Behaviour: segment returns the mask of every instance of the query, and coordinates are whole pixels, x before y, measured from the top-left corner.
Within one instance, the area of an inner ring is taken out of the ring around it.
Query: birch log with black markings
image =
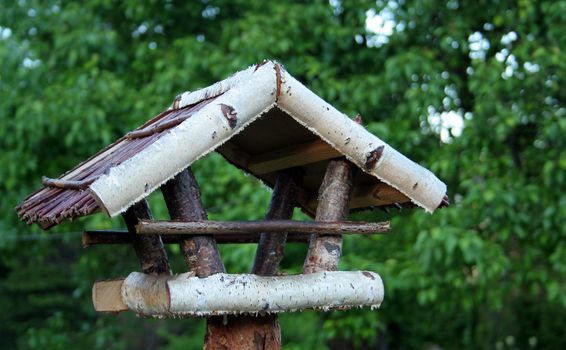
[[[160,236],[155,234],[143,236],[135,234],[135,227],[140,219],[145,219],[152,220],[152,215],[150,209],[146,201],[143,200],[130,207],[127,211],[122,214],[127,227],[130,234],[134,249],[140,262],[142,272],[155,275],[164,274],[170,274],[170,268],[166,251]]]
[[[94,301],[96,310],[103,311],[100,306],[109,305],[126,305],[128,309],[142,315],[151,316],[195,316],[257,314],[270,313],[291,312],[309,309],[328,311],[337,309],[341,310],[358,307],[378,307],[382,302],[384,293],[382,280],[377,273],[366,271],[324,271],[310,274],[275,276],[260,276],[252,274],[230,274],[220,273],[204,278],[199,278],[190,273],[173,276],[154,276],[133,271],[125,280],[104,281],[95,284],[93,291],[105,290],[105,293],[92,293],[100,298]],[[238,328],[243,329],[244,322],[239,318],[233,318],[233,323],[241,323]],[[254,343],[252,338],[248,344]]]
[[[201,201],[199,185],[188,167],[163,185],[161,189],[170,215],[173,220],[192,222],[193,221],[206,221],[208,218]],[[206,277],[213,274],[225,271],[215,240],[212,235],[200,235],[198,236],[188,237],[180,243],[180,245],[185,261],[189,267],[190,271],[194,272],[198,277]]]
[[[342,221],[346,219],[349,211],[349,206],[353,183],[353,179],[354,165],[345,159],[337,159],[329,162],[324,178],[319,190],[319,197],[316,215],[316,221]],[[342,235],[313,234],[311,237],[309,247],[303,268],[305,273],[311,273],[319,271],[332,271],[336,270],[342,251]]]
[[[278,173],[270,204],[265,220],[284,219],[291,219],[293,214],[297,195],[297,184],[296,186],[297,176],[296,171],[291,170]],[[266,276],[275,274],[283,257],[285,244],[287,239],[287,231],[277,235],[263,232],[260,236],[260,238],[251,272],[258,275]]]

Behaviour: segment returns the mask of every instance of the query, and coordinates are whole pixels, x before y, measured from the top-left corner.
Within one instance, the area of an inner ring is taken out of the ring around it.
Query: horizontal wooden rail
[[[132,242],[128,232],[124,230],[92,230],[90,231],[84,231],[82,237],[83,248],[85,248],[96,245],[115,244],[131,244]],[[218,244],[235,244],[258,243],[260,234],[256,233],[238,234],[217,234],[213,236]],[[184,235],[165,235],[161,237],[164,244],[178,244],[188,236]],[[309,234],[296,234],[288,237],[287,242],[290,243],[308,243],[310,236]]]
[[[290,237],[295,234],[366,234],[383,233],[389,230],[390,226],[389,222],[372,223],[364,222],[330,222],[308,221],[280,220],[250,221],[209,221],[187,222],[157,221],[141,220],[136,227],[137,234],[159,234],[163,236],[174,234],[175,235],[196,235],[217,234],[236,235],[250,233],[288,233]]]
[[[384,295],[382,278],[376,273],[368,271],[329,271],[304,275],[260,276],[253,274],[233,274],[219,273],[203,278],[196,277],[188,273],[175,276],[162,275],[155,276],[134,272],[124,279],[101,281],[94,284],[92,294],[95,311],[113,313],[130,310],[142,315],[168,317],[228,315],[291,312],[307,309],[322,310],[342,310],[359,307],[377,308],[382,303]]]

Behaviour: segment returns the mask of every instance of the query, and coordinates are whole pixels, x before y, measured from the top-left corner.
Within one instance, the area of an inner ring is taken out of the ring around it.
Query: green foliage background
[[[402,349],[565,349],[566,324],[566,134],[566,1],[437,1],[429,0],[276,2],[256,0],[148,1],[110,1],[0,0],[0,347],[8,349],[196,349],[202,347],[203,320],[148,320],[128,314],[113,316],[94,314],[89,293],[94,280],[122,276],[137,268],[132,248],[108,246],[81,250],[79,232],[83,227],[102,229],[122,227],[122,222],[99,215],[58,226],[46,233],[18,222],[13,208],[26,195],[40,186],[40,175],[56,176],[162,110],[176,94],[208,85],[265,58],[276,59],[314,91],[349,115],[361,113],[369,130],[432,171],[448,184],[452,206],[429,216],[422,211],[360,214],[360,218],[376,220],[392,217],[393,233],[386,237],[346,239],[341,269],[370,269],[380,272],[386,284],[386,300],[379,311],[288,314],[281,317],[285,347],[291,349],[357,348]],[[267,190],[214,155],[194,165],[211,218],[238,219],[262,218],[270,196]],[[440,141],[438,126],[427,115],[451,110],[465,116],[462,136]],[[241,272],[250,269],[254,246],[222,247],[222,254],[230,271]],[[385,38],[366,29],[367,10],[394,18],[392,35]],[[287,271],[299,271],[306,247],[289,245],[283,267]],[[157,218],[168,218],[159,192],[150,198]],[[169,247],[176,272],[185,270],[177,247]]]

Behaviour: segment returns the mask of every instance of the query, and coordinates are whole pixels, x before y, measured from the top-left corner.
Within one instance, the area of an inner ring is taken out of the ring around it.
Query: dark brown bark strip
[[[291,219],[293,214],[297,196],[296,173],[290,170],[285,172],[280,172],[277,177],[268,211],[264,220],[287,219]],[[284,248],[287,238],[287,232],[276,235],[270,233],[262,232],[260,238],[251,273],[264,276],[274,275],[277,271],[279,264],[284,256]]]
[[[146,201],[142,200],[129,208],[126,212],[122,214],[127,227],[130,234],[134,249],[140,262],[142,272],[155,275],[162,274],[170,274],[170,268],[167,255],[162,241],[159,235],[153,235],[141,236],[135,234],[135,226],[140,219],[152,219],[152,215],[149,207]]]
[[[94,230],[90,231],[84,231],[82,237],[83,248],[97,245],[120,244],[132,244],[132,239],[128,231],[112,230]],[[260,238],[260,234],[254,233],[242,234],[237,235],[233,234],[219,234],[213,236],[217,244],[257,244]],[[187,235],[165,235],[161,237],[163,244],[178,244],[187,239]],[[308,243],[310,238],[310,234],[295,234],[287,237],[286,243]]]
[[[333,160],[329,163],[322,183],[319,189],[319,197],[316,215],[316,220],[321,221],[334,222],[346,220],[349,210],[349,205],[353,184],[354,165],[345,159],[341,159]],[[313,273],[319,271],[332,271],[336,270],[342,251],[342,235],[330,235],[326,234],[318,235],[313,234],[311,237],[309,247],[303,268],[305,273]]]
[[[149,127],[143,129],[132,131],[126,134],[126,139],[130,140],[147,137],[158,133],[163,131],[174,127],[180,124],[192,116],[190,115],[184,115],[186,116],[181,116],[174,119],[171,119]]]
[[[189,167],[183,171],[162,186],[161,188],[170,216],[173,220],[193,222],[207,222],[207,215],[200,198],[200,190],[197,182]],[[210,235],[198,235],[200,236],[187,237],[181,242],[180,246],[189,269],[194,272],[199,277],[205,277],[217,273],[225,271],[214,237]]]
[[[450,205],[450,201],[448,195],[445,195],[442,200],[440,204],[437,209],[438,209],[449,206]]]
[[[278,235],[287,234],[291,235],[308,233],[309,234],[369,234],[384,233],[389,230],[389,222],[380,222],[376,223],[368,222],[342,221],[305,221],[283,220],[241,221],[216,221],[194,222],[153,221],[141,220],[136,227],[136,232],[141,235],[148,235],[159,233],[162,235],[201,235],[205,234],[210,235],[222,234],[227,235],[237,235],[251,233],[264,233],[267,235]]]
[[[45,176],[41,178],[43,186],[48,187],[64,189],[79,190],[83,190],[87,189],[89,185],[93,183],[97,179],[93,178],[86,180],[69,180],[53,179]]]

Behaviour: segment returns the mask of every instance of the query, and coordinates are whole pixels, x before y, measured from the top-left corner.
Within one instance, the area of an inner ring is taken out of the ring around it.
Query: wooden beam
[[[78,190],[84,190],[88,188],[97,178],[92,178],[85,180],[70,180],[54,179],[43,176],[42,181],[43,186],[48,187],[63,189]]]
[[[289,235],[296,234],[366,234],[383,233],[389,230],[389,222],[371,223],[373,222],[321,221],[268,220],[264,221],[212,221],[190,222],[158,221],[143,220],[139,222],[136,228],[136,232],[140,235],[152,235],[158,232],[163,235],[212,235],[219,234],[232,235],[237,235],[249,233],[262,233],[267,232],[273,234],[289,233]]]
[[[290,146],[282,149],[257,155],[250,158],[247,167],[252,173],[260,175],[280,170],[304,165],[343,156],[342,154],[321,139],[317,140],[297,145]]]
[[[298,171],[289,170],[280,172],[277,177],[268,211],[264,220],[273,220],[290,219],[292,218],[297,196],[297,189]],[[284,249],[287,238],[287,232],[276,235],[266,232],[261,233],[261,234],[254,261],[251,271],[251,273],[264,276],[274,275],[277,271],[279,265],[284,255]]]
[[[319,190],[319,197],[316,214],[316,221],[322,221],[339,222],[346,219],[349,212],[349,206],[353,183],[353,177],[355,166],[344,158],[333,160],[329,163],[322,183]],[[326,231],[326,234],[312,234],[309,247],[303,267],[304,273],[313,273],[321,271],[332,271],[336,270],[342,251],[342,236],[340,231]]]
[[[387,205],[398,203],[410,202],[409,198],[396,189],[384,183],[380,183],[375,185],[359,187],[353,190],[350,206],[351,209],[363,207]]]
[[[132,240],[128,231],[122,230],[90,230],[83,232],[82,237],[83,248],[86,248],[97,245],[131,244]],[[218,244],[254,244],[259,242],[260,234],[256,233],[248,233],[246,234],[218,234],[212,235]],[[164,244],[178,244],[182,241],[187,239],[187,235],[165,235],[161,237]],[[309,241],[310,235],[308,234],[293,234],[287,237],[287,243],[306,243]]]
[[[160,237],[158,233],[145,236],[135,235],[135,225],[142,219],[152,220],[152,215],[150,209],[146,201],[142,200],[129,208],[126,212],[122,214],[127,227],[130,234],[133,246],[140,263],[142,272],[149,274],[170,274],[170,268],[167,255]]]
[[[218,152],[230,162],[234,164],[239,167],[246,168],[248,165],[250,159],[250,155],[230,141],[225,143],[221,146],[217,148],[217,152]]]
[[[349,209],[353,209],[380,206],[392,205],[410,202],[409,198],[396,189],[384,183],[377,183],[379,184],[365,186],[355,187],[352,191],[350,202]],[[310,208],[316,208],[318,203],[318,197],[312,196],[308,201],[306,206]]]

